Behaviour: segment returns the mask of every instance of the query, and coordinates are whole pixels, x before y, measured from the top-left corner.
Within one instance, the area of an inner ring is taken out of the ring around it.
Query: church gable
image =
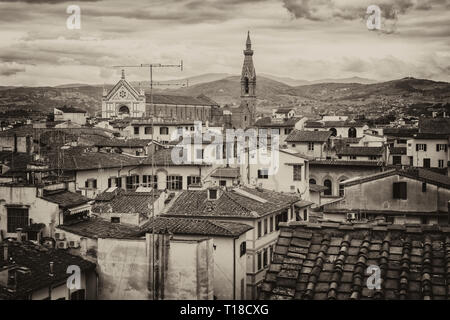
[[[123,77],[110,91],[106,96],[106,100],[128,100],[128,101],[132,100],[136,101],[139,100],[139,94]]]

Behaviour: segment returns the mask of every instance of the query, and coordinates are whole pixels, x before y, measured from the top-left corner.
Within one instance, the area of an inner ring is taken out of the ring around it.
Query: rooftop
[[[127,191],[124,190],[120,192],[116,192],[112,198],[108,201],[103,198],[101,202],[96,202],[91,212],[98,213],[138,213],[146,217],[150,211],[150,207],[152,203],[158,199],[162,192],[163,191],[155,190],[153,192],[149,192]]]
[[[292,222],[290,223],[280,223],[281,231],[274,252],[273,259],[261,288],[260,299],[288,300],[313,299],[317,300],[334,299],[340,300],[359,299],[421,299],[425,300],[436,299],[446,300],[450,298],[448,289],[450,261],[450,227],[418,225],[381,225],[338,223],[327,223],[315,224],[304,222]],[[369,289],[366,283],[371,273],[367,273],[367,268],[372,265],[379,266],[381,273],[380,289]]]
[[[338,155],[361,156],[379,156],[383,155],[384,149],[384,147],[363,147],[365,146],[357,147],[346,147],[348,146],[340,148],[336,151],[337,156]]]
[[[294,117],[286,119],[273,119],[270,117],[266,117],[264,118],[258,119],[255,124],[256,127],[271,127],[275,128],[280,127],[294,127],[297,122],[303,118],[299,117]]]
[[[77,256],[70,254],[63,250],[51,249],[29,243],[20,243],[16,241],[4,241],[3,244],[8,246],[8,262],[3,256],[5,250],[1,250],[0,271],[4,268],[17,267],[17,283],[15,291],[10,291],[5,287],[0,284],[0,299],[26,299],[31,292],[53,285],[60,285],[71,275],[66,272],[69,265],[78,265],[82,271],[94,270],[96,265]],[[50,275],[50,262],[54,263],[53,271],[53,275]],[[6,268],[2,271],[8,272]],[[22,273],[20,270],[27,271]]]
[[[190,190],[182,192],[174,201],[172,206],[166,210],[168,216],[216,217],[256,218],[287,209],[291,205],[300,200],[300,196],[293,194],[272,191],[258,188],[240,187],[227,190],[219,190],[219,197],[215,200],[208,200],[208,190]]]
[[[297,130],[293,130],[286,139],[287,142],[325,142],[329,139],[331,135],[331,131],[317,131]]]
[[[142,226],[143,231],[152,233],[153,227],[156,233],[167,231],[174,234],[189,235],[223,236],[230,237],[236,237],[252,229],[252,227],[246,224],[240,223],[221,221],[209,219],[195,219],[180,217],[160,217],[152,218]]]
[[[44,189],[44,194],[43,199],[57,204],[62,208],[66,209],[71,208],[87,203],[91,200],[83,195],[66,190],[48,191]]]
[[[224,178],[237,178],[240,176],[240,172],[239,168],[223,167],[225,168],[217,168],[211,175],[211,177]]]
[[[157,94],[153,94],[153,104],[180,105],[187,105],[210,106],[218,106],[218,103],[207,97],[202,95],[196,97],[190,96],[177,95]],[[146,94],[146,99],[149,104],[150,101],[150,94]]]
[[[310,161],[310,165],[318,165],[329,166],[327,165],[336,166],[354,166],[375,167],[382,167],[383,165],[382,161],[370,161],[350,160],[328,159],[326,160],[312,160]]]
[[[87,220],[76,221],[76,223],[60,225],[56,228],[63,230],[85,237],[96,239],[99,238],[110,238],[127,239],[140,237],[142,231],[139,227],[131,225],[120,223],[112,223],[104,219],[97,217],[92,217]]]
[[[55,109],[59,110],[65,113],[82,113],[84,114],[88,112],[82,109],[70,106],[63,106],[61,107],[56,107]]]

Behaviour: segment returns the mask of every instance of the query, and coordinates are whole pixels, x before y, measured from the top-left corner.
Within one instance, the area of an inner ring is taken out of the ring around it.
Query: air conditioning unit
[[[66,249],[68,248],[68,244],[67,241],[61,240],[63,241],[57,241],[56,244],[56,248],[59,249]]]
[[[352,212],[348,213],[347,212],[346,218],[347,216],[347,220],[355,220],[356,218],[356,214]]]
[[[58,240],[64,240],[65,238],[65,233],[61,232],[55,232],[55,239]]]
[[[69,247],[72,248],[79,248],[80,246],[80,242],[76,240],[73,240],[69,241]]]

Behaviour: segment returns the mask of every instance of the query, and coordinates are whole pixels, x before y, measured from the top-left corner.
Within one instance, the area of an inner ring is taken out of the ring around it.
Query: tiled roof
[[[407,151],[407,148],[405,147],[393,147],[388,150],[390,150],[390,154],[395,155],[406,155]]]
[[[287,142],[326,142],[329,138],[331,135],[331,131],[317,131],[297,130],[293,130],[286,139]]]
[[[174,234],[207,235],[210,236],[224,236],[233,237],[238,236],[252,229],[252,227],[246,224],[232,222],[220,221],[208,219],[195,219],[180,217],[161,217],[152,218],[141,227],[146,232],[152,232],[154,227],[156,233],[163,231],[167,231]]]
[[[448,139],[450,135],[450,133],[446,134],[442,133],[417,133],[413,135],[413,138],[418,139],[432,139],[437,140]]]
[[[421,117],[419,120],[419,126],[420,132],[425,133],[439,133],[450,134],[450,118],[429,118]]]
[[[383,130],[383,134],[386,136],[399,137],[399,138],[404,137],[412,137],[413,135],[414,134],[418,132],[418,128],[384,128]]]
[[[133,238],[140,237],[142,230],[136,226],[119,223],[112,223],[104,219],[96,217],[92,217],[87,220],[78,221],[75,223],[67,225],[60,225],[56,228],[82,236],[95,239],[100,238],[111,238],[128,239]]]
[[[295,110],[292,108],[280,108],[276,110],[275,113],[280,114],[288,114],[291,110]]]
[[[150,211],[150,207],[152,203],[158,199],[162,192],[158,190],[154,190],[153,194],[150,192],[145,192],[127,191],[119,192],[109,201],[103,201],[94,205],[92,212],[99,213],[105,213],[109,212],[116,213],[138,213],[146,217]]]
[[[385,299],[389,300],[404,299],[450,299],[450,292],[448,285],[450,278],[450,228],[435,226],[382,225],[326,223],[316,224],[301,222],[280,223],[280,234],[274,252],[273,259],[261,288],[260,299],[279,299],[283,300],[302,299],[324,300],[329,299],[345,300],[354,299]],[[368,278],[373,272],[367,273],[367,268],[372,265],[380,268],[381,287],[372,289],[367,286]]]
[[[358,178],[353,178],[340,183],[343,185],[348,186],[355,185],[376,180],[380,179],[394,175],[398,175],[418,180],[439,186],[450,189],[450,177],[427,170],[425,169],[419,168],[397,169],[398,168],[386,171],[369,175],[364,177]]]
[[[266,117],[260,119],[256,121],[255,126],[258,127],[271,127],[275,128],[280,127],[293,127],[300,119],[301,121],[301,117],[294,117],[287,119],[273,119],[270,117]]]
[[[341,147],[343,148],[339,148],[336,152],[337,155],[343,155],[362,156],[378,156],[383,154],[384,148],[382,147]]]
[[[90,199],[80,194],[72,192],[67,190],[51,192],[44,191],[43,199],[57,204],[62,208],[70,208],[78,206],[89,202]]]
[[[66,272],[69,265],[78,265],[82,271],[93,270],[97,267],[95,264],[74,255],[69,254],[63,250],[50,249],[29,243],[21,243],[14,241],[6,241],[2,243],[8,246],[8,257],[14,261],[14,265],[9,261],[5,261],[3,255],[5,251],[1,248],[0,272],[9,272],[2,267],[16,266],[17,267],[24,267],[29,269],[29,273],[25,274],[18,272],[16,291],[12,292],[8,291],[4,286],[0,285],[0,299],[26,299],[31,292],[53,285],[60,285],[71,275]],[[50,262],[53,262],[53,276],[50,275]]]
[[[308,121],[305,123],[305,127],[310,128],[329,128],[336,127],[334,128],[341,127],[362,127],[366,124],[365,123],[352,121],[327,121],[323,122],[315,121]]]
[[[62,106],[64,107],[60,107],[54,108],[61,111],[65,113],[86,113],[88,112],[82,109],[70,106]]]
[[[135,147],[144,147],[150,144],[153,141],[150,139],[105,139],[95,143],[94,145],[98,147],[130,147],[128,148]]]
[[[383,163],[380,161],[368,161],[348,160],[330,159],[328,160],[312,160],[310,161],[310,165],[324,165],[329,166],[327,165],[336,166],[355,166],[376,167],[382,167]]]
[[[300,200],[300,196],[292,194],[277,192],[264,189],[255,189],[247,187],[238,188],[258,198],[266,200],[266,202],[262,202],[250,197],[242,195],[233,189],[229,190],[220,190],[221,195],[215,200],[208,200],[207,190],[190,190],[182,192],[174,201],[173,205],[166,210],[166,215],[179,216],[226,217],[255,218],[286,209],[291,205]]]
[[[240,176],[240,172],[239,168],[236,168],[227,167],[223,168],[217,168],[211,175],[211,177],[224,178],[237,178]]]
[[[9,151],[0,151],[0,164],[4,164],[9,167],[11,172],[20,171],[25,171],[27,168],[27,164],[28,164],[33,161],[33,156],[27,153],[13,153]]]
[[[190,96],[175,95],[157,94],[153,94],[153,104],[174,105],[186,105],[209,106],[217,106],[218,104],[211,99],[205,96],[200,96],[196,97]],[[146,93],[146,100],[148,104],[150,101],[150,95]]]

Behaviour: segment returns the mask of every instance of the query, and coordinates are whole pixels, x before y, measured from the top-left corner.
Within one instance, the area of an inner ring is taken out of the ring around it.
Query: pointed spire
[[[248,31],[248,32],[246,43],[246,47],[248,51],[249,49],[250,51],[251,47],[250,32]]]
[[[122,69],[122,74],[121,79],[125,79],[125,71],[126,70]]]

